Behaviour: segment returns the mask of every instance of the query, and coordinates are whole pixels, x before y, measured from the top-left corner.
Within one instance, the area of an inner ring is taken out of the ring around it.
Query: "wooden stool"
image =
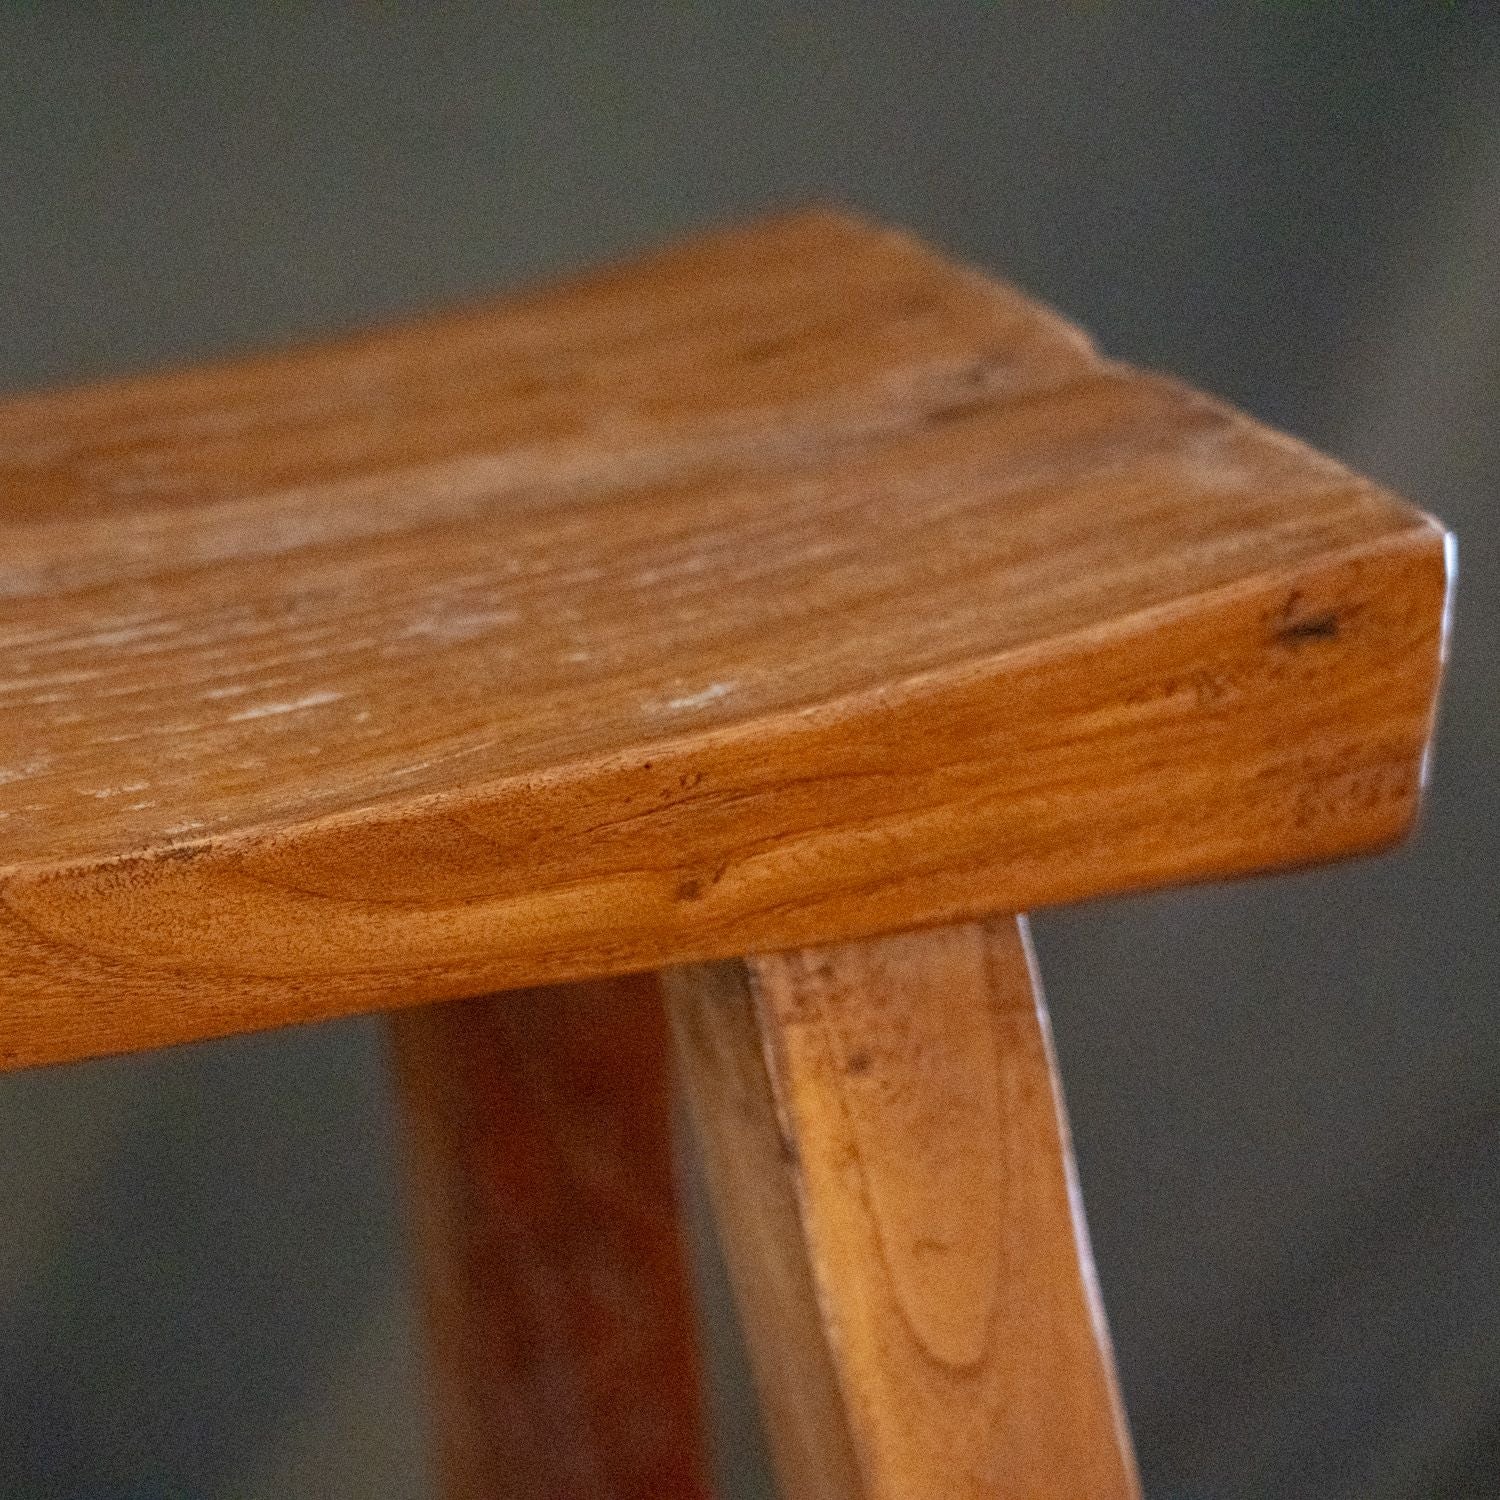
[[[1010,914],[1130,889],[1300,865],[1383,848],[1407,830],[1418,804],[1443,653],[1448,570],[1441,528],[1324,457],[1170,381],[1105,361],[1058,316],[892,232],[819,210],[706,237],[562,287],[308,349],[11,401],[0,407],[0,741],[0,1060],[16,1068],[393,1007],[394,1056],[408,1108],[447,1495],[671,1498],[706,1495],[690,1308],[678,1243],[669,1137],[668,1033],[695,1124],[785,1494],[822,1500],[1109,1500],[1138,1493],[1023,919]]]

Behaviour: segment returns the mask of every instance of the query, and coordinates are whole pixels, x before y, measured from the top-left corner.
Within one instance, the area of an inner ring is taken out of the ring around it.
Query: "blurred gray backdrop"
[[[809,197],[830,196],[903,223],[1030,288],[1088,324],[1111,353],[1173,369],[1372,472],[1456,525],[1464,548],[1455,651],[1428,815],[1416,843],[1393,858],[1300,876],[1044,914],[1037,922],[1100,1268],[1151,1500],[1426,1500],[1500,1495],[1500,1019],[1496,1015],[1500,570],[1500,17],[1486,4],[1002,5],[426,5],[0,5],[0,388],[16,390],[187,360],[358,323],[556,274],[712,220]],[[428,1452],[378,1023],[359,1021],[0,1079],[0,1493],[6,1500],[428,1496]],[[731,1351],[720,1359],[723,1452],[744,1500],[767,1492]]]

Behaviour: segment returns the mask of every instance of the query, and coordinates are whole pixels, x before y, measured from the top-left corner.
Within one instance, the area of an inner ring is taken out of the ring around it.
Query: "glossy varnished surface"
[[[890,233],[817,212],[707,239],[559,289],[319,349],[21,400],[0,407],[0,1060],[17,1064],[1044,904],[1126,887],[1302,862],[1379,846],[1410,822],[1431,718],[1446,583],[1441,533],[1338,466],[1170,383],[1105,364],[1058,318]]]

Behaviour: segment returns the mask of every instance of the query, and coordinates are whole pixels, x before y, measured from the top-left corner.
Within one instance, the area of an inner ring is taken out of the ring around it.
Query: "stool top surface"
[[[1441,530],[1333,461],[1171,381],[1105,361],[1057,315],[889,230],[816,209],[717,233],[557,287],[308,348],[6,401],[0,416],[0,1059],[25,1062],[917,923],[1354,852],[1394,838],[1415,807],[1441,651],[1446,574]]]

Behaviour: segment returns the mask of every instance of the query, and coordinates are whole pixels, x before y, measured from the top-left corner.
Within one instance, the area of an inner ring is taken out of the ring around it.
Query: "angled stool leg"
[[[1079,1208],[1044,1004],[1035,983],[1023,924],[1007,919],[672,971],[666,979],[679,1056],[766,1412],[770,1443],[789,1500],[1131,1500],[1139,1489]]]
[[[675,1210],[665,1023],[658,980],[643,975],[408,1010],[390,1018],[396,1069],[408,1116],[416,1229],[430,1332],[438,1457],[446,1500],[701,1500],[709,1493],[700,1448],[700,1399],[691,1301]]]

